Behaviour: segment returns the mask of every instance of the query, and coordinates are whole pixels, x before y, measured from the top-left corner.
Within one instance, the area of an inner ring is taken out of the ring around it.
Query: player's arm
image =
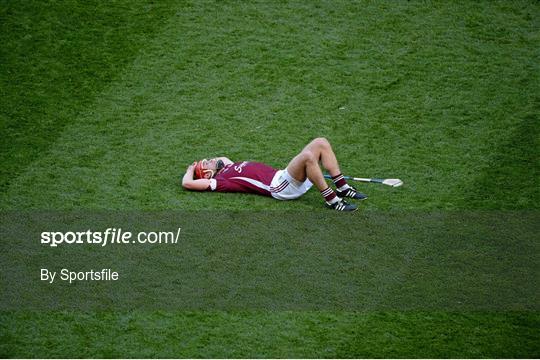
[[[185,189],[197,191],[203,191],[207,190],[210,186],[212,180],[206,179],[193,179],[196,162],[188,166],[188,167],[183,177],[182,181],[182,185]]]

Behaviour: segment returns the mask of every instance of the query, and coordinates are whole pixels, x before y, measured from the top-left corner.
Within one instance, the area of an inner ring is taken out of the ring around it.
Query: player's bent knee
[[[312,143],[317,146],[321,148],[326,148],[330,147],[330,143],[329,142],[326,138],[322,137],[320,137],[315,139],[314,139]]]
[[[302,153],[302,158],[304,162],[304,163],[308,164],[309,163],[316,163],[318,162],[318,158],[317,157],[312,151],[307,150]]]

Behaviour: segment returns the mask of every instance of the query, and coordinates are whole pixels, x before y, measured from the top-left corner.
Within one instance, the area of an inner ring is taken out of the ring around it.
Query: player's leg
[[[312,143],[314,148],[320,150],[320,159],[323,167],[329,172],[336,187],[336,192],[338,196],[342,198],[345,197],[361,200],[367,199],[366,195],[359,192],[347,183],[340,171],[337,159],[329,142],[323,138],[317,138]]]
[[[317,138],[308,144],[290,163],[287,169],[292,176],[297,179],[305,179],[306,175],[321,191],[321,186],[327,188],[322,172],[318,166],[319,160],[322,165],[330,174],[337,189],[337,195],[340,197],[347,197],[359,200],[367,199],[366,195],[359,192],[348,184],[341,173],[337,159],[330,143],[324,138]],[[317,159],[316,169],[311,163],[313,159]]]
[[[327,185],[318,162],[321,162],[322,166],[334,177],[340,175],[339,166],[335,155],[329,142],[323,138],[317,138],[308,144],[298,155],[293,158],[287,167],[287,172],[295,179],[303,182],[307,178],[318,188],[328,205],[338,210],[355,210],[356,206],[342,201],[331,188]]]
[[[308,177],[312,183],[320,189],[320,187],[326,187],[326,183],[322,172],[319,166],[319,161],[321,161],[323,167],[333,176],[340,174],[338,162],[329,142],[324,138],[316,138],[307,145],[304,148],[298,155],[294,157],[288,165],[287,170],[292,177],[299,181],[304,181]]]

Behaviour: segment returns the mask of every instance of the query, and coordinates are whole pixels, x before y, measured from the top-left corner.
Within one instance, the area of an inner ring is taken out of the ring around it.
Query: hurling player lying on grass
[[[234,162],[224,156],[208,160],[201,160],[189,166],[182,180],[182,186],[187,189],[199,191],[238,192],[252,193],[269,196],[279,200],[289,200],[298,198],[307,192],[313,184],[317,187],[324,199],[327,207],[340,211],[353,211],[357,209],[356,204],[351,204],[342,199],[346,197],[363,201],[367,196],[358,192],[347,183],[340,171],[336,157],[329,142],[324,138],[317,138],[312,141],[297,155],[290,162],[284,170],[277,170],[265,164],[250,161]],[[333,190],[327,185],[318,162],[330,173],[337,190]]]

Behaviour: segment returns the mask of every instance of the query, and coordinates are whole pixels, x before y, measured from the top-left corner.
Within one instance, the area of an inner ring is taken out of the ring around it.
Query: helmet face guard
[[[216,165],[217,170],[219,173],[219,170],[223,169],[225,166],[224,162],[220,159],[218,159]]]
[[[202,160],[198,161],[196,165],[194,170],[194,174],[196,179],[202,179],[207,178],[204,176],[208,173],[210,173],[210,178],[212,178],[215,174],[214,170],[206,169],[203,166],[204,163],[207,162],[207,158]]]

